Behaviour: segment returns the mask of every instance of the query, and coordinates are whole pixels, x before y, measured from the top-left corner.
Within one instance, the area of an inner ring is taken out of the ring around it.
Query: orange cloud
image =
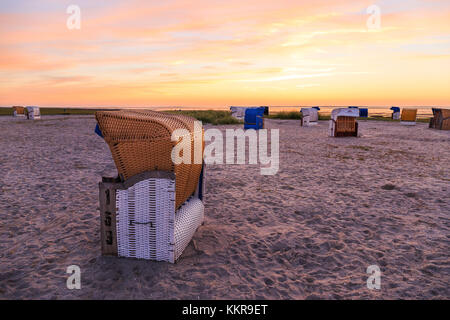
[[[157,2],[138,0],[100,4],[81,0],[81,30],[67,30],[65,7],[57,1],[41,0],[42,7],[21,5],[20,10],[12,11],[0,3],[0,48],[0,75],[2,79],[0,89],[0,105],[18,104],[16,99],[26,94],[27,104],[88,106],[101,105],[143,106],[172,105],[201,106],[221,106],[233,104],[268,105],[324,104],[401,105],[413,104],[436,105],[450,105],[450,99],[447,93],[450,80],[450,27],[448,20],[450,5],[444,1],[401,3],[380,2],[381,14],[381,29],[371,32],[366,29],[368,1],[302,1],[234,0],[213,2],[209,0]]]

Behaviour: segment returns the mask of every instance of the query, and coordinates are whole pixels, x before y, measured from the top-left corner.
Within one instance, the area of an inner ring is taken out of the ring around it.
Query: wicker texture
[[[117,210],[117,238],[118,256],[125,257],[169,262],[174,263],[180,256],[191,240],[195,232],[204,220],[204,207],[202,201],[193,197],[189,199],[176,211],[174,207],[175,193],[175,180],[163,178],[151,178],[140,181],[129,188],[124,190],[117,190],[116,206]]]
[[[357,137],[358,135],[358,124],[355,117],[349,116],[337,116],[336,120],[331,119],[330,122],[329,130],[330,134],[329,135],[333,137],[344,137],[353,136]]]
[[[450,130],[450,109],[442,109],[434,108],[432,109],[433,113],[433,118],[430,119],[430,123],[429,127],[432,128],[443,130]]]
[[[120,177],[124,180],[142,172],[158,170],[175,172],[176,178],[176,209],[196,190],[202,165],[194,163],[194,136],[202,140],[201,153],[203,157],[204,142],[202,129],[198,132],[194,132],[194,118],[181,115],[176,115],[153,111],[129,110],[96,112],[96,118],[105,140],[109,146]],[[186,129],[190,132],[191,146],[191,164],[173,164],[171,157],[172,148],[178,143],[171,141],[172,132],[177,129]]]
[[[402,109],[401,117],[401,121],[414,122],[416,121],[417,111],[417,109]]]
[[[442,121],[441,119],[440,128],[442,130],[450,130],[450,109],[440,109],[441,111]]]
[[[336,129],[337,133],[351,133],[355,132],[356,126],[356,118],[352,117],[349,117],[341,116],[337,118],[336,123]]]

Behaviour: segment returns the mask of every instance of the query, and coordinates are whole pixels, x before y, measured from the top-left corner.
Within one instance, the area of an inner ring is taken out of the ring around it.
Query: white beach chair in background
[[[307,126],[305,127],[316,125],[318,124],[318,110],[315,108],[301,108],[300,112],[302,113],[301,124],[301,126]]]

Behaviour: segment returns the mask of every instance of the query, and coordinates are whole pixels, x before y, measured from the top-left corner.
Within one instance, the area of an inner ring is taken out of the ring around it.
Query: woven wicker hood
[[[22,106],[14,106],[12,107],[14,112],[15,110],[16,112],[16,114],[25,114],[25,108]]]
[[[203,131],[200,127],[200,132],[194,133],[194,123],[196,119],[187,116],[170,114],[153,111],[131,110],[121,110],[119,111],[97,111],[95,115],[101,131],[110,149],[120,177],[124,180],[146,171],[167,171],[175,173],[176,181],[176,209],[180,206],[195,192],[203,164],[194,164],[194,136],[201,137],[201,153],[203,158]],[[172,148],[178,143],[171,140],[172,132],[177,129],[186,129],[190,132],[192,164],[173,164],[171,157]]]

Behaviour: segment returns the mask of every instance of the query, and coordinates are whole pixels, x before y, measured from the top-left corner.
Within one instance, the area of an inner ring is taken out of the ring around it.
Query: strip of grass
[[[99,109],[82,109],[62,108],[40,108],[41,115],[92,115]]]
[[[292,111],[288,112],[286,111],[282,111],[277,113],[271,114],[265,117],[272,119],[294,119],[298,120],[302,118],[302,116],[300,112]]]
[[[175,111],[166,111],[164,112],[175,114],[181,114],[193,117],[203,122],[204,124],[207,123],[215,125],[236,124],[242,124],[243,122],[233,117],[229,111],[207,110],[194,110],[190,111],[186,110],[177,110]]]
[[[41,115],[93,115],[97,109],[66,108],[40,108],[40,111]],[[13,109],[11,108],[0,108],[0,116],[12,116],[13,114]]]
[[[204,123],[208,123],[216,125],[235,124],[242,124],[243,122],[231,116],[231,112],[227,111],[211,110],[178,110],[174,111],[164,111],[167,112],[177,114],[184,114],[196,118]],[[41,115],[92,115],[99,110],[107,110],[105,109],[93,109],[71,108],[40,108]],[[271,119],[288,119],[299,120],[303,117],[300,112],[292,111],[289,112],[284,111],[276,113],[264,117]],[[389,117],[377,116],[373,116],[366,118],[358,118],[358,120],[367,120],[390,121],[397,122],[400,120],[395,120]],[[12,116],[13,112],[12,108],[0,108],[0,116]],[[319,112],[319,120],[330,120],[331,116],[329,115],[324,115]],[[421,118],[416,120],[417,122],[428,123],[430,118]]]

